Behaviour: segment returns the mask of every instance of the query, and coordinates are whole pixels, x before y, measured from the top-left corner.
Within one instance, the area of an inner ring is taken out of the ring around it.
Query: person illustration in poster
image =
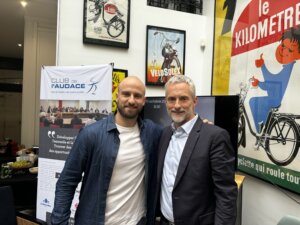
[[[266,121],[269,111],[273,108],[281,107],[280,106],[283,98],[293,69],[294,64],[300,59],[300,25],[299,27],[290,29],[283,33],[278,46],[275,53],[276,60],[281,64],[283,68],[280,72],[276,74],[272,74],[268,69],[264,63],[263,54],[260,55],[260,59],[257,59],[255,62],[256,67],[261,68],[262,74],[265,81],[261,81],[252,76],[252,87],[258,87],[267,92],[267,96],[253,97],[251,98],[249,103],[253,117],[257,132],[261,132],[262,128]]]

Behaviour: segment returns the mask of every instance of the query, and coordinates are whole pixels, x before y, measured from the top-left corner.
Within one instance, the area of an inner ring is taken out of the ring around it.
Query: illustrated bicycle
[[[115,4],[107,3],[109,1],[105,0],[90,0],[90,2],[94,2],[94,4],[89,6],[89,11],[94,14],[93,18],[88,19],[88,21],[92,21],[96,23],[100,17],[101,13],[102,15],[102,19],[104,23],[103,25],[107,30],[108,35],[112,37],[113,38],[119,37],[123,32],[125,28],[125,21],[120,18],[124,16],[123,15]],[[110,20],[106,20],[104,15],[105,13],[114,15]],[[97,27],[95,32],[99,32],[97,29],[100,29],[101,32],[101,28]]]
[[[170,70],[174,70],[170,72],[173,74],[182,74],[181,68],[181,64],[178,58],[178,53],[176,47],[175,49],[175,45],[179,43],[180,39],[178,38],[175,40],[168,39],[163,32],[156,31],[155,33],[154,31],[154,36],[156,35],[160,35],[162,36],[162,40],[160,46],[162,50],[161,54],[165,58],[160,69],[164,71],[164,75],[159,77],[158,81],[156,82],[162,83],[166,83]]]
[[[252,78],[250,78],[247,84],[241,84],[240,89],[239,113],[238,136],[238,147],[241,146],[246,147],[246,124],[248,125],[250,133],[256,138],[257,150],[261,147],[265,150],[269,159],[276,165],[285,166],[291,163],[297,155],[299,149],[300,143],[299,139],[300,135],[300,127],[296,120],[296,119],[300,119],[300,115],[298,115],[287,113],[279,113],[278,110],[280,106],[276,108],[272,108],[269,113],[265,124],[261,128],[260,133],[255,132],[252,127],[247,113],[244,104],[248,92],[251,86]]]

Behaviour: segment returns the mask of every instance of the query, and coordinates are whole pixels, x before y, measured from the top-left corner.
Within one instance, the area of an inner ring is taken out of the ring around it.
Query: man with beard
[[[145,86],[137,77],[131,76],[123,80],[119,85],[117,99],[117,110],[116,114],[111,114],[106,118],[90,125],[82,129],[78,135],[59,178],[56,187],[54,208],[51,217],[51,221],[53,225],[60,224],[68,224],[70,216],[70,208],[76,187],[81,180],[82,183],[79,203],[75,215],[75,224],[80,225],[121,225],[125,224],[130,225],[137,225],[145,224],[145,217],[154,218],[153,203],[153,199],[152,195],[154,182],[149,182],[154,179],[155,165],[155,155],[161,133],[161,128],[149,120],[142,120],[139,115],[145,103]]]
[[[195,86],[192,80],[186,76],[174,76],[165,84],[165,92],[166,106],[168,113],[172,120],[172,124],[164,129],[159,146],[157,172],[157,179],[155,201],[159,207],[157,210],[160,214],[161,219],[160,225],[196,225],[200,224],[215,225],[235,225],[236,209],[237,187],[234,178],[235,158],[229,135],[225,130],[213,125],[205,123],[195,112],[195,108],[197,101]]]

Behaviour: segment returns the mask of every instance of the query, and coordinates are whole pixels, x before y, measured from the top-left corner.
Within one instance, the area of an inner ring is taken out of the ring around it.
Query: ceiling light
[[[21,3],[20,4],[25,8],[27,5],[27,1],[23,0],[19,2]]]

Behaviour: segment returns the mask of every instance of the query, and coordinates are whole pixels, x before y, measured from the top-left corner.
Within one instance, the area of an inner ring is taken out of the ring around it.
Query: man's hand
[[[251,83],[252,87],[257,88],[259,84],[259,80],[257,79],[253,76],[252,79]]]
[[[264,64],[263,53],[261,53],[260,56],[260,58],[255,60],[255,64],[257,68],[263,67],[261,66]]]
[[[212,122],[207,119],[203,119],[203,123],[209,124],[213,124],[213,122]]]

